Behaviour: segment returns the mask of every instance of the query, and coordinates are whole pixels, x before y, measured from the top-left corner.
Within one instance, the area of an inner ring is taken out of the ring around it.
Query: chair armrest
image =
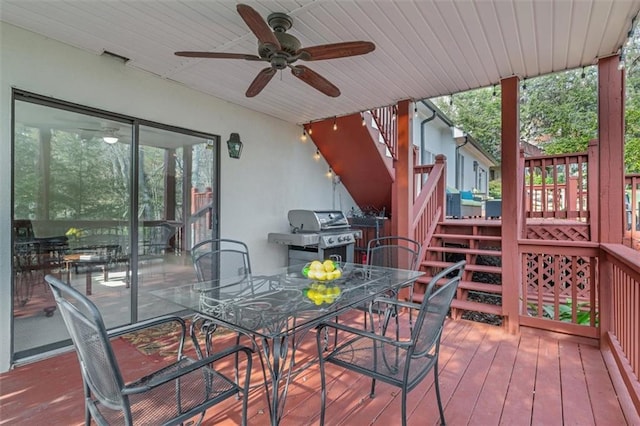
[[[111,338],[117,337],[134,332],[142,330],[158,325],[174,321],[179,323],[182,329],[182,333],[183,337],[186,336],[186,324],[183,318],[173,315],[167,315],[150,319],[130,325],[119,327],[108,331],[108,337]]]
[[[122,390],[123,394],[128,395],[145,392],[153,388],[172,381],[187,374],[202,368],[214,362],[226,357],[243,351],[250,361],[254,349],[244,346],[237,345],[216,353],[208,357],[194,362],[184,367],[178,369],[166,375],[150,376],[144,377],[138,381],[128,385]],[[249,369],[251,364],[249,361],[248,367]]]
[[[369,338],[378,341],[400,347],[407,347],[413,344],[412,340],[401,341],[390,338],[383,336],[364,330],[355,328],[338,323],[332,323],[321,323],[317,328],[318,332],[325,328],[332,328],[350,333],[351,334]]]
[[[384,303],[389,305],[398,306],[406,308],[418,310],[420,309],[420,305],[413,302],[404,301],[396,299],[393,299],[385,297],[378,297],[373,300],[373,303]]]

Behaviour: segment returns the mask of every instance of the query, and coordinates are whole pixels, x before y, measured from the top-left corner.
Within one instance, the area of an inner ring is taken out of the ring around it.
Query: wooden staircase
[[[502,258],[501,245],[501,229],[499,221],[479,220],[447,220],[439,223],[429,245],[424,248],[424,256],[420,268],[427,274],[419,279],[414,287],[414,301],[418,302],[422,301],[426,287],[432,276],[449,265],[461,260],[466,260],[467,265],[455,299],[452,304],[452,317],[457,318],[465,318],[474,319],[474,313],[480,313],[495,317],[491,322],[500,323],[503,315],[501,303],[502,295],[501,262]]]

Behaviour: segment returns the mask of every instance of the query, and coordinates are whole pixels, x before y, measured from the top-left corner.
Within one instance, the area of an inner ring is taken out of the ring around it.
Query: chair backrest
[[[454,297],[463,272],[466,261],[461,261],[445,269],[433,277],[428,284],[422,304],[412,332],[412,336],[415,344],[412,356],[417,357],[423,356],[430,351],[438,343],[444,323],[445,318],[450,308],[452,300]]]
[[[370,240],[367,249],[367,265],[413,270],[417,269],[421,254],[421,246],[418,242],[405,237],[395,236],[386,236],[377,238]]]
[[[195,245],[192,249],[191,254],[197,277],[199,281],[206,281],[219,280],[221,285],[231,284],[242,281],[251,274],[251,267],[248,248],[246,244],[240,241],[228,239],[205,240]]]
[[[121,393],[124,382],[110,343],[102,317],[96,306],[80,292],[51,275],[47,275],[45,279],[48,283],[54,295],[57,305],[74,344],[81,368],[84,383],[91,391],[94,397],[102,404],[114,410],[122,410],[130,416],[128,401]]]

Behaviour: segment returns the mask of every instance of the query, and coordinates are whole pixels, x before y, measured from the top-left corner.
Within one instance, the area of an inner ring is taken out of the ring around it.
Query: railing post
[[[440,208],[442,215],[440,219],[446,217],[446,178],[447,174],[446,167],[446,156],[442,154],[438,154],[435,158],[435,164],[442,164],[443,169],[442,172],[442,178],[438,182],[438,186],[436,189],[436,208]]]
[[[520,236],[519,227],[519,208],[522,188],[517,185],[524,181],[518,178],[520,162],[519,151],[519,78],[515,76],[501,80],[502,108],[501,112],[502,124],[502,148],[501,152],[502,176],[502,254],[503,312],[505,316],[507,331],[513,334],[519,332],[519,301],[521,289],[521,265],[518,242]],[[516,185],[504,184],[515,181]]]
[[[598,151],[599,152],[597,139],[591,139],[588,148],[587,183],[587,191],[589,218],[590,240],[599,242],[599,195],[599,169],[600,171]]]
[[[611,56],[598,60],[598,110],[599,170],[599,180],[600,184],[599,197],[599,243],[622,243],[624,229],[623,222],[623,208],[624,204],[621,198],[624,193],[624,156],[623,152],[624,138],[624,70],[618,70],[619,56]]]

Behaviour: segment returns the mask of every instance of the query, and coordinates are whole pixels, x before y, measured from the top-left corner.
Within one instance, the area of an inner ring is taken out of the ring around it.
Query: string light
[[[397,111],[395,106],[393,106],[392,113],[392,121],[395,121],[396,119]]]
[[[414,106],[414,117],[417,118],[418,116],[418,110],[417,106]]]
[[[338,128],[337,123],[337,117],[334,117],[333,129],[335,132]]]
[[[327,177],[330,178],[333,176],[333,171],[330,167],[327,173]]]
[[[312,129],[312,125],[310,121],[308,131],[309,136],[310,134],[311,136],[313,131]]]
[[[366,126],[366,122],[364,114],[365,113],[361,113],[362,119],[361,124],[363,127]]]
[[[585,67],[582,68],[581,78],[584,79],[586,75],[585,72]]]
[[[495,97],[497,93],[496,85],[494,83],[493,88],[493,92],[492,96]]]
[[[527,87],[526,82],[526,77],[523,81],[522,90],[525,91],[526,91]]]
[[[303,127],[303,131],[301,136],[300,139],[302,142],[306,142],[307,138],[306,131]]]
[[[453,94],[451,94],[450,97],[449,101],[449,105],[452,106],[453,104]]]
[[[314,156],[314,158],[317,162],[320,158],[320,153],[319,149],[316,149],[316,152]]]

